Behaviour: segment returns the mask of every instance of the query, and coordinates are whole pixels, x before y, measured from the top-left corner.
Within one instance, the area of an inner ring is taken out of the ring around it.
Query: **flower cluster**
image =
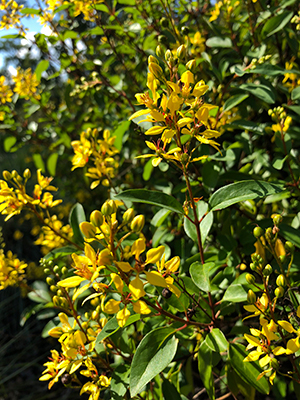
[[[19,4],[14,0],[2,0],[0,4],[0,9],[3,13],[1,17],[0,25],[0,29],[8,29],[15,28],[19,30],[19,31],[23,31],[23,26],[21,22],[21,20],[24,16],[25,15],[21,13],[21,11],[24,7],[24,5]]]
[[[198,161],[199,158],[192,159],[192,154],[196,147],[188,154],[189,147],[191,140],[195,138],[201,144],[207,144],[212,146],[218,150],[219,144],[213,139],[220,136],[220,132],[209,128],[209,122],[210,111],[216,107],[203,101],[203,96],[209,88],[202,80],[195,82],[195,76],[189,69],[193,69],[195,59],[190,61],[185,65],[188,69],[180,76],[178,71],[174,72],[175,60],[170,50],[167,50],[165,57],[168,70],[171,75],[170,80],[167,79],[163,70],[157,58],[149,55],[148,64],[149,71],[147,81],[147,85],[151,93],[151,97],[149,92],[136,94],[136,98],[139,104],[147,107],[136,112],[130,117],[130,121],[145,115],[147,117],[138,123],[145,121],[150,122],[154,125],[144,133],[149,136],[160,136],[156,144],[146,141],[147,146],[157,154],[158,158],[154,159],[152,163],[155,167],[163,159],[184,163]],[[177,55],[180,60],[186,51],[184,45],[177,49]],[[149,157],[153,157],[153,154],[139,156],[143,158]],[[184,136],[189,139],[183,146]],[[170,150],[166,152],[166,147],[171,144]],[[172,146],[171,141],[175,142],[176,147]]]
[[[0,251],[0,290],[2,290],[9,286],[20,286],[20,283],[25,280],[25,269],[28,265],[24,262],[19,260],[16,255],[15,255],[9,250],[5,256],[5,254],[2,248]]]
[[[6,79],[5,76],[1,76],[0,79],[0,91],[1,103],[4,104],[8,102],[11,102],[12,100],[13,93],[9,86],[5,83]]]
[[[37,87],[39,84],[39,82],[34,72],[33,74],[30,67],[29,69],[23,70],[19,67],[18,67],[16,75],[12,77],[13,80],[15,84],[14,88],[14,92],[18,94],[27,100],[32,97],[36,99],[40,99],[40,95],[37,92]]]
[[[26,208],[32,211],[36,211],[36,207],[40,207],[42,209],[46,209],[51,208],[61,203],[63,200],[54,200],[50,191],[56,191],[57,189],[50,185],[53,178],[48,178],[43,176],[40,169],[37,172],[37,180],[38,182],[35,186],[32,196],[29,196],[26,192],[26,184],[31,175],[30,169],[26,169],[23,174],[23,179],[15,170],[11,173],[7,171],[2,172],[5,180],[0,180],[0,212],[7,217],[4,219],[7,220],[13,216],[20,213],[25,208]],[[10,187],[7,182],[11,183]]]
[[[91,188],[92,189],[96,188],[100,183],[105,186],[110,186],[110,180],[115,177],[116,171],[118,168],[118,162],[114,156],[120,152],[118,150],[114,145],[116,137],[112,136],[111,138],[109,130],[104,130],[103,135],[103,139],[98,139],[98,129],[93,130],[89,129],[86,131],[81,133],[80,140],[74,141],[70,144],[72,144],[75,155],[72,160],[73,165],[72,170],[84,167],[88,162],[90,158],[94,164],[94,167],[89,167],[86,176],[92,179]]]

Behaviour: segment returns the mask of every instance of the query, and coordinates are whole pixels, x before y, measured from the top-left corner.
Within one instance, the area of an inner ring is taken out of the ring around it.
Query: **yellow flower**
[[[23,70],[19,67],[17,69],[17,74],[14,76],[12,78],[15,84],[14,91],[20,95],[22,97],[23,97],[28,100],[31,96],[32,97],[36,99],[40,99],[40,95],[38,94],[37,93],[37,87],[39,84],[39,82],[36,77],[35,73],[32,73],[30,68]]]
[[[11,102],[12,100],[13,93],[9,86],[5,84],[5,76],[0,76],[0,96],[2,104],[4,104],[8,102]],[[3,115],[3,112],[2,113]]]

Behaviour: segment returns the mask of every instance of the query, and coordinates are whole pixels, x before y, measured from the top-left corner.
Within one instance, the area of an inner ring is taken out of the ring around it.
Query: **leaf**
[[[77,251],[78,251],[75,247],[71,246],[66,246],[64,247],[58,248],[51,251],[46,255],[43,258],[46,260],[53,260],[58,258],[62,258],[68,255],[72,254]]]
[[[226,38],[218,37],[211,37],[206,41],[206,45],[209,47],[215,47],[228,48],[232,48],[233,45],[231,39],[227,37]]]
[[[128,129],[131,123],[130,121],[125,121],[120,124],[119,125],[117,129],[111,134],[112,138],[113,136],[117,136],[116,137],[114,144],[116,148],[120,151],[122,147],[122,140],[125,133]]]
[[[228,348],[229,343],[228,342],[225,337],[223,333],[223,332],[219,330],[221,329],[215,328],[206,336],[205,341],[206,344],[212,351],[217,352],[224,352],[229,349]]]
[[[55,176],[56,170],[56,166],[58,157],[58,153],[53,153],[48,157],[47,162],[47,167],[48,171],[51,176]]]
[[[215,265],[215,263],[211,262],[203,264],[198,261],[193,263],[190,267],[190,274],[193,281],[198,288],[208,293],[211,289],[210,284],[209,272]]]
[[[46,71],[49,65],[49,61],[47,60],[41,60],[37,66],[35,72],[36,77],[39,82],[41,78],[43,72]]]
[[[280,158],[276,159],[273,163],[273,167],[278,170],[281,170],[283,167],[285,161],[288,157],[288,156],[287,154],[284,158]]]
[[[33,160],[37,169],[41,169],[44,174],[46,172],[45,167],[44,161],[43,160],[41,154],[37,153],[36,153],[32,155],[33,159]]]
[[[28,118],[33,114],[40,109],[40,104],[32,104],[28,109],[26,114],[26,118]]]
[[[51,295],[49,294],[49,290],[48,286],[45,282],[41,281],[35,281],[32,286],[33,290],[27,294],[28,298],[33,301],[39,303],[48,303],[52,301]]]
[[[203,219],[200,224],[200,228],[201,236],[202,243],[204,243],[213,223],[213,213],[209,212]],[[193,241],[197,242],[197,233],[195,225],[190,221],[186,218],[184,220],[184,229],[186,233]],[[199,201],[196,205],[197,214],[199,221],[207,211],[208,207],[208,204],[203,201]],[[191,209],[189,211],[189,217],[193,219],[193,213]]]
[[[172,211],[177,213],[184,214],[183,209],[180,203],[176,199],[171,196],[161,192],[155,191],[151,191],[144,189],[136,189],[132,190],[128,190],[124,191],[116,196],[114,197],[117,199],[124,200],[128,200],[134,202],[138,202],[155,205]]]
[[[18,34],[11,34],[7,35],[4,35],[0,37],[0,39],[20,39],[24,38],[24,35]]]
[[[223,187],[216,191],[211,197],[209,201],[210,206],[212,211],[216,210],[220,210],[228,207],[239,202],[252,199],[256,199],[265,197],[272,194],[279,193],[283,191],[283,186],[281,185],[269,183],[261,181],[248,180],[234,183]]]
[[[20,11],[21,14],[36,15],[40,15],[41,13],[41,11],[33,8],[24,8],[21,10]]]
[[[250,96],[247,94],[239,94],[234,96],[233,96],[229,98],[229,99],[225,101],[223,108],[223,112],[229,111],[231,109],[242,102],[247,98]]]
[[[181,400],[181,397],[176,388],[171,382],[165,379],[164,378],[162,385],[162,390],[164,398],[164,400]]]
[[[244,358],[249,354],[245,350],[244,346],[237,344],[229,344],[229,355],[230,363],[235,371],[241,378],[252,386],[262,394],[269,394],[269,386],[267,381],[264,375],[261,379],[257,380],[258,375],[262,372],[261,368],[259,366],[258,362],[243,362]]]
[[[149,332],[142,340],[137,348],[132,361],[130,377],[130,391],[131,397],[136,396],[144,387],[150,381],[170,364],[174,357],[177,349],[178,341],[174,335],[174,329],[170,327],[160,327]]]
[[[150,223],[154,226],[157,227],[161,226],[170,213],[170,210],[162,209],[161,209],[154,215]]]
[[[291,98],[292,100],[296,100],[300,98],[300,86],[296,87],[296,88],[292,90],[291,94]]]
[[[143,179],[146,181],[150,180],[151,174],[154,168],[152,164],[152,159],[151,159],[149,160],[148,160],[144,167],[143,175]]]
[[[70,30],[68,30],[64,32],[62,36],[64,42],[67,39],[74,39],[78,38],[78,33],[74,31]]]
[[[5,138],[4,143],[4,148],[5,152],[9,152],[15,144],[17,141],[16,137],[12,136],[9,136]]]
[[[79,227],[79,223],[86,221],[86,218],[85,213],[83,207],[80,203],[76,203],[72,208],[70,212],[69,218],[69,222],[72,228],[74,236],[74,239],[80,243],[84,243],[84,237]]]
[[[106,323],[104,327],[101,331],[97,336],[96,341],[96,346],[100,343],[105,339],[113,334],[121,328],[118,324],[116,317],[113,317]],[[126,327],[140,319],[140,314],[134,314],[129,317],[124,326],[125,327]]]
[[[261,32],[263,36],[268,37],[282,30],[288,23],[292,17],[293,16],[293,12],[285,11],[280,14],[273,17],[268,20],[265,24]]]
[[[240,89],[245,90],[249,92],[258,98],[264,101],[269,104],[271,104],[275,103],[275,98],[274,94],[271,89],[267,86],[261,84],[257,85],[256,84],[248,83],[249,84],[244,84],[240,85]]]
[[[240,284],[231,284],[227,289],[222,300],[223,301],[238,303],[243,302],[247,300],[247,290]]]
[[[300,241],[299,230],[292,227],[284,223],[280,224],[280,235],[282,235],[283,236],[285,240],[291,241],[293,244],[299,248],[300,248]]]
[[[198,366],[199,374],[204,386],[205,387],[210,400],[214,400],[215,398],[215,394],[214,379],[212,371],[212,353],[211,349],[207,346],[205,342],[202,342],[199,349],[198,354]]]

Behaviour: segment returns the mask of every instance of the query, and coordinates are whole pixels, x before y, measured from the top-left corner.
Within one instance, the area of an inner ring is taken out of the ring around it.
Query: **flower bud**
[[[84,236],[89,239],[94,238],[96,234],[96,230],[94,226],[90,223],[85,221],[85,222],[80,223],[79,227]]]
[[[59,307],[60,307],[60,298],[57,296],[53,296],[52,301],[54,305],[54,306]]]
[[[257,271],[258,267],[257,267],[256,263],[250,263],[250,269],[254,271]]]
[[[282,297],[283,296],[285,291],[283,287],[281,286],[279,287],[277,287],[274,292],[275,296],[278,298]]]
[[[53,269],[53,272],[57,274],[58,272],[59,274],[60,269],[61,268],[57,265],[55,265]]]
[[[278,370],[279,368],[279,363],[277,359],[275,358],[271,358],[271,365],[274,370]]]
[[[258,226],[254,228],[253,233],[254,237],[259,238],[262,236],[263,236],[264,232],[262,228]]]
[[[269,264],[267,264],[263,270],[262,272],[264,276],[270,276],[273,271],[272,266]]]
[[[164,17],[163,16],[160,20],[160,22],[161,26],[165,28],[168,27],[169,23],[168,19]]]
[[[95,210],[91,213],[90,218],[90,222],[91,222],[93,226],[98,227],[98,228],[103,224],[104,220],[103,216],[101,212],[97,210]]]
[[[240,270],[243,271],[247,269],[247,268],[246,264],[242,263],[239,265]]]
[[[65,267],[62,267],[61,273],[62,275],[66,275],[68,271],[68,268],[64,266]]]
[[[101,210],[102,214],[105,216],[109,216],[116,212],[117,208],[116,203],[112,200],[108,200],[102,205]]]
[[[181,45],[181,46],[177,48],[176,54],[179,59],[183,59],[186,55],[186,49],[185,45]]]
[[[16,179],[20,176],[19,175],[16,170],[13,170],[12,172],[12,176],[15,180]]]
[[[51,291],[55,293],[57,292],[58,288],[57,286],[53,285],[51,285],[50,288]]]
[[[282,262],[280,263],[284,263],[285,262],[287,257],[286,257],[285,253],[284,255],[280,255],[279,258],[279,260]]]
[[[158,38],[158,42],[162,44],[166,45],[168,44],[168,40],[166,36],[164,35],[159,35]]]
[[[256,302],[256,296],[254,292],[250,289],[249,291],[248,289],[247,299],[248,303],[253,304]]]
[[[285,243],[285,247],[286,251],[287,251],[293,254],[295,249],[295,248],[294,244],[289,241],[286,241]]]
[[[130,226],[132,231],[139,233],[143,228],[145,223],[145,219],[144,215],[137,215],[132,221]]]
[[[31,173],[30,169],[27,168],[23,173],[23,177],[26,179],[29,179],[31,177]]]
[[[279,225],[282,221],[283,218],[282,217],[280,214],[274,214],[271,216],[273,221],[274,225]]]
[[[246,273],[246,279],[249,284],[254,284],[255,282],[256,281],[254,276],[253,275],[248,273],[247,275]]]
[[[196,60],[194,59],[191,60],[186,63],[186,68],[192,72],[194,73],[196,71],[197,63],[196,65]]]
[[[272,240],[273,237],[272,228],[267,228],[265,234],[265,236],[268,241]]]
[[[287,283],[285,276],[282,274],[281,274],[277,277],[276,281],[276,285],[280,287],[284,287],[288,284]]]
[[[148,67],[149,67],[150,72],[153,74],[156,79],[161,79],[165,76],[163,76],[163,72],[161,68],[158,64],[151,62]]]
[[[99,313],[95,310],[94,312],[93,310],[91,317],[93,320],[97,320],[99,317]]]
[[[48,278],[47,276],[46,281],[49,286],[52,285],[56,284],[55,283],[55,280],[53,278],[49,277]]]
[[[8,171],[4,170],[2,174],[4,179],[7,180],[7,181],[12,179],[12,174]]]
[[[161,58],[165,57],[164,56],[164,54],[163,50],[159,44],[156,48],[156,55]]]
[[[133,220],[134,216],[134,210],[131,208],[127,209],[123,215],[123,222],[124,224],[128,224]]]
[[[155,56],[150,55],[148,58],[148,64],[153,63],[160,65],[159,64],[159,63]]]
[[[168,61],[172,58],[173,58],[172,52],[168,49],[165,53],[165,60]]]
[[[47,275],[51,273],[51,270],[48,268],[44,268],[44,273]]]

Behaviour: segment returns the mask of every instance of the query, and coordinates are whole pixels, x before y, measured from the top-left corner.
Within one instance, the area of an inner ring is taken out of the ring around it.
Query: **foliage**
[[[221,398],[248,399],[271,397],[281,399],[292,393],[300,399],[300,352],[299,235],[299,123],[300,117],[299,6],[297,1],[205,1],[130,0],[96,1],[38,1],[33,8],[3,0],[1,7],[1,29],[16,27],[18,34],[2,36],[2,40],[13,41],[16,51],[14,76],[4,72],[0,79],[3,162],[3,178],[0,182],[0,210],[3,216],[5,249],[0,251],[0,290],[9,297],[13,286],[19,287],[31,306],[23,312],[21,321],[27,330],[33,314],[47,321],[42,333],[52,346],[39,379],[53,392],[57,386],[64,397],[70,388],[78,395],[89,395],[89,400],[130,398],[151,399]],[[38,18],[43,26],[40,33],[30,36],[22,24],[26,17]],[[13,62],[10,54],[4,64]]]

